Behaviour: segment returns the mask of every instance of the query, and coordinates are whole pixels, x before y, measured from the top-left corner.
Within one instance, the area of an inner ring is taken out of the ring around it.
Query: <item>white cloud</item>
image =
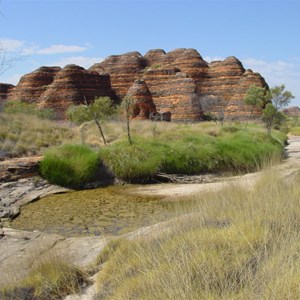
[[[246,58],[241,60],[245,68],[250,68],[255,72],[259,72],[266,80],[270,87],[281,84],[285,84],[287,90],[290,90],[295,97],[292,104],[300,105],[300,59],[296,58],[286,61],[281,60],[275,61],[266,61],[253,58]]]
[[[222,61],[226,58],[215,56],[216,57],[205,56],[203,59],[208,62],[211,63],[209,62],[216,61]]]
[[[22,75],[20,74],[16,74],[9,76],[2,79],[1,77],[1,82],[5,83],[14,84],[12,85],[17,85]]]
[[[97,57],[88,57],[80,56],[76,56],[74,57],[70,57],[62,59],[53,63],[52,65],[63,67],[66,65],[71,64],[76,64],[85,68],[89,68],[91,66],[96,63],[101,63],[99,62],[103,61],[103,58]]]
[[[31,55],[35,54],[46,55],[57,54],[82,52],[92,47],[88,43],[82,46],[77,45],[73,45],[55,44],[43,48],[35,43],[29,43],[16,39],[0,38],[0,49],[6,52],[18,52],[22,55]]]
[[[22,54],[25,55],[29,55],[36,54],[45,55],[58,54],[69,53],[82,52],[88,49],[88,46],[67,45],[61,45],[63,44],[55,45],[49,45],[51,46],[45,48],[41,48],[40,46],[34,44],[34,45],[28,47],[24,47],[22,50]]]
[[[88,49],[86,46],[82,47],[83,46],[69,45],[65,45],[59,44],[61,45],[52,45],[46,48],[39,49],[35,50],[35,53],[38,54],[56,54],[80,52],[84,51]]]
[[[24,43],[24,42],[19,40],[13,39],[0,38],[0,48],[5,51],[17,51],[19,50],[23,47]]]

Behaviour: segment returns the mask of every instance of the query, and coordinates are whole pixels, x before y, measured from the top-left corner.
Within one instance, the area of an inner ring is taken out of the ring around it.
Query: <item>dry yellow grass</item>
[[[69,142],[80,141],[80,137],[74,131],[74,129],[67,125],[61,124],[55,121],[45,120],[40,119],[36,116],[23,114],[8,114],[0,113],[0,149],[2,153],[1,156],[20,156],[40,154],[48,147],[58,145]]]
[[[97,299],[279,299],[299,299],[300,295],[300,241],[300,189],[297,181],[290,184],[285,183],[270,172],[263,175],[260,181],[251,192],[242,189],[237,186],[233,186],[220,192],[202,194],[197,197],[178,204],[178,214],[182,216],[175,218],[173,222],[164,225],[147,237],[132,241],[122,241],[107,248],[100,262],[105,262],[97,278],[99,293]]]

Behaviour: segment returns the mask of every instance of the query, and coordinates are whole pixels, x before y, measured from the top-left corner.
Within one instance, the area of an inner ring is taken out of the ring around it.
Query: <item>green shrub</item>
[[[253,171],[261,168],[266,161],[270,161],[274,158],[278,158],[282,155],[283,147],[277,140],[271,137],[267,137],[264,133],[260,132],[246,131],[241,132],[228,136],[219,137],[216,142],[218,163],[216,165],[216,171],[244,172]]]
[[[24,114],[35,115],[42,119],[55,119],[56,117],[56,113],[54,109],[50,108],[44,108],[40,109],[33,103],[29,103],[18,100],[9,100],[4,103],[3,108],[3,112],[9,114]]]
[[[130,145],[123,140],[110,145],[100,151],[100,155],[106,164],[117,177],[130,182],[139,181],[146,181],[153,177],[157,171],[172,174],[198,174],[208,172],[227,172],[236,173],[252,171],[262,168],[266,162],[270,163],[274,159],[279,160],[282,154],[286,138],[286,136],[281,132],[274,131],[272,137],[268,137],[262,128],[255,128],[241,129],[236,126],[231,126],[222,131],[219,135],[215,136],[203,133],[198,134],[194,129],[185,127],[174,131],[169,135],[161,135],[160,137],[134,138],[134,144]]]
[[[120,142],[101,149],[100,152],[100,156],[104,162],[118,178],[131,182],[146,181],[150,179],[159,169],[162,158],[162,153],[159,144],[141,139],[136,139],[133,145],[128,144],[127,140],[123,140]]]
[[[66,144],[56,148],[54,148],[46,152],[43,159],[40,164],[40,172],[42,176],[52,183],[68,187],[78,188],[82,187],[92,179],[95,174],[100,162],[99,158],[96,152],[95,152],[85,145]]]

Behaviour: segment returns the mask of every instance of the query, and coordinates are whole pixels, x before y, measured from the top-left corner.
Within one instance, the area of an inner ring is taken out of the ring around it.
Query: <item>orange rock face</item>
[[[102,74],[92,71],[88,71],[83,68],[76,65],[67,65],[57,73],[53,81],[39,98],[39,107],[44,108],[53,108],[59,111],[64,111],[72,104],[76,104],[85,103],[85,98],[88,103],[101,96],[111,96],[111,92],[109,76],[108,74]]]
[[[288,116],[291,117],[299,117],[300,115],[300,108],[297,106],[294,106],[290,107],[283,109],[283,113]]]
[[[35,103],[39,102],[39,99],[43,92],[45,92],[51,83],[53,82],[54,78],[61,68],[59,67],[41,67],[33,72],[25,75],[21,79],[17,86],[13,89],[7,99],[14,100],[20,100],[24,101],[28,103]]]
[[[134,84],[130,87],[128,91],[126,96],[131,98],[134,102],[133,107],[133,118],[138,119],[148,119],[150,114],[151,113],[156,112],[156,108],[154,103],[153,102],[152,96],[144,80],[135,80]]]
[[[135,101],[134,108],[135,118],[143,119],[148,117],[151,112],[171,112],[171,119],[176,121],[198,121],[206,114],[217,114],[221,112],[229,119],[239,119],[248,114],[251,108],[242,104],[249,86],[253,84],[262,87],[268,88],[264,78],[250,70],[245,70],[241,62],[236,57],[229,57],[222,61],[207,63],[195,49],[187,49],[183,48],[171,51],[167,53],[161,49],[150,50],[143,56],[138,52],[132,52],[121,55],[111,55],[103,61],[94,65],[88,70],[75,65],[69,65],[62,69],[58,67],[43,67],[22,77],[19,83],[15,88],[11,87],[6,89],[0,85],[0,100],[13,99],[18,99],[28,102],[35,102],[41,107],[51,107],[62,112],[71,104],[80,104],[86,99],[91,102],[95,97],[110,96],[116,103],[120,103],[125,96],[129,96]],[[262,111],[256,110],[254,115],[259,116]]]

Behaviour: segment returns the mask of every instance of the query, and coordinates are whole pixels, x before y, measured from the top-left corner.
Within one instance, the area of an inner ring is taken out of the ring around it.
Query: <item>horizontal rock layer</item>
[[[300,108],[297,106],[294,106],[290,107],[283,109],[283,113],[287,116],[292,117],[299,117],[300,115]]]
[[[201,119],[204,114],[225,114],[225,117],[236,119],[242,118],[249,113],[251,108],[243,104],[243,99],[249,86],[253,84],[262,87],[269,88],[261,75],[250,70],[245,70],[241,62],[236,57],[229,57],[222,61],[206,62],[196,50],[181,48],[166,53],[163,49],[150,50],[143,56],[138,52],[131,52],[121,55],[113,55],[108,57],[103,61],[94,65],[87,70],[75,65],[68,65],[62,69],[58,67],[42,67],[35,71],[22,77],[19,83],[16,87],[0,84],[0,100],[17,99],[31,103],[37,103],[39,107],[51,107],[63,113],[69,105],[83,103],[85,99],[89,102],[99,96],[110,96],[116,103],[120,103],[125,96],[131,97],[134,101],[134,117],[142,119],[148,118],[151,112],[161,112],[170,111],[172,120],[185,121],[196,121]],[[254,112],[257,117],[262,113],[259,109]]]

